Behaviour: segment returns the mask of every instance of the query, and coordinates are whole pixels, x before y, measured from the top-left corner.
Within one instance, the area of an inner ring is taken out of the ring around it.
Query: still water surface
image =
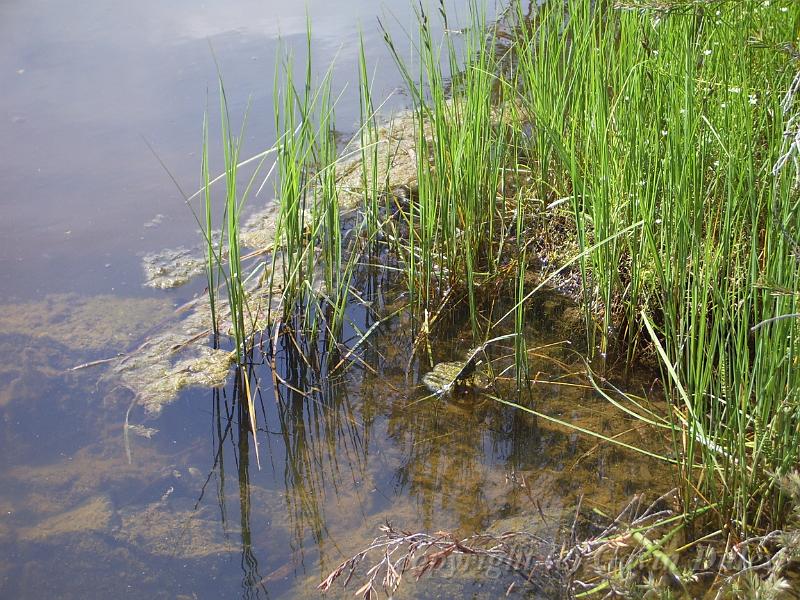
[[[134,349],[203,286],[198,283],[167,292],[143,287],[141,256],[150,250],[198,243],[193,217],[145,143],[146,138],[185,189],[197,188],[202,114],[217,79],[211,47],[228,86],[232,114],[241,116],[252,98],[245,156],[273,142],[271,93],[275,57],[280,43],[300,52],[305,43],[306,11],[304,3],[246,0],[115,3],[6,0],[0,4],[0,266],[4,282],[0,292],[0,598],[251,598],[318,597],[315,587],[333,568],[368,543],[386,519],[403,529],[450,530],[466,535],[518,514],[546,515],[536,526],[541,535],[554,536],[581,493],[608,512],[659,476],[652,465],[470,394],[434,401],[417,382],[429,367],[415,363],[405,376],[411,341],[407,323],[399,318],[386,323],[361,353],[364,364],[332,377],[309,368],[316,351],[284,343],[278,350],[276,367],[287,384],[275,388],[267,365],[252,373],[258,388],[260,469],[256,466],[251,436],[240,435],[241,408],[236,388],[186,390],[157,416],[146,415],[104,365],[72,372],[71,367]],[[376,69],[376,97],[386,97],[399,85],[374,18],[381,15],[397,37],[414,22],[406,0],[380,5],[368,0],[340,2],[309,2],[317,66],[336,56],[335,82],[346,90],[336,112],[340,129],[351,131],[356,119],[357,34],[362,28],[370,62]],[[606,406],[584,387],[539,385],[528,401],[560,417],[613,434],[628,426],[610,417]],[[419,597],[494,596],[506,589],[508,581],[439,577],[407,588],[406,594]],[[554,296],[531,311],[530,346],[564,342],[574,333],[558,326],[571,304]],[[544,349],[532,364],[540,379],[564,377],[579,367],[564,343]],[[434,348],[436,360],[460,358],[470,342],[457,320]],[[366,286],[376,311],[396,307],[400,295],[376,281]],[[351,314],[363,332],[375,321],[371,310]],[[138,426],[140,435],[124,435],[125,419]],[[402,94],[388,106],[402,107]]]

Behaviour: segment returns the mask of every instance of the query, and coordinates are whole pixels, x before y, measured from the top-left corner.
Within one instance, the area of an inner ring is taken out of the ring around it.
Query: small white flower
[[[715,160],[713,163],[714,168],[719,167],[720,163],[720,161],[719,160]]]
[[[709,56],[712,54],[712,50],[710,49],[705,49],[703,52],[703,53],[705,56]]]
[[[665,137],[668,135],[668,131],[666,130],[661,130],[661,134],[664,138]]]
[[[659,53],[658,50],[654,50],[652,51],[653,55],[658,56]]]
[[[718,10],[715,12],[715,16],[721,16],[721,12],[722,11]]]
[[[741,88],[739,87],[732,87],[728,89],[729,93],[739,94],[741,92]]]
[[[757,103],[757,95],[754,93],[750,94],[749,93],[748,100],[750,105],[756,105]]]
[[[725,108],[727,107],[727,103],[725,102],[723,102],[720,104],[721,108]]]
[[[788,12],[788,8],[786,7],[781,7],[780,10],[780,12],[784,13]]]
[[[631,98],[627,95],[625,96],[624,97],[624,101],[629,101],[630,99]]]

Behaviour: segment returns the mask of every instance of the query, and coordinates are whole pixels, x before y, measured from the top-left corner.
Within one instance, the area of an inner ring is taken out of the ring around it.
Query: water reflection
[[[364,430],[347,392],[346,380],[342,377],[331,377],[318,363],[317,346],[325,347],[325,341],[313,345],[301,338],[287,334],[277,338],[278,346],[261,356],[261,364],[236,372],[232,385],[212,393],[212,467],[195,506],[196,511],[209,500],[209,486],[212,485],[220,521],[227,536],[239,534],[243,597],[252,598],[266,597],[268,586],[282,588],[281,582],[302,567],[309,552],[313,561],[321,560],[329,538],[328,522],[337,520],[325,512],[338,512],[344,503],[349,510],[358,506],[364,515],[364,501],[356,489],[365,478],[367,459],[362,437]],[[259,557],[259,550],[264,551],[264,540],[254,536],[254,531],[263,531],[263,521],[271,521],[287,545],[279,555]],[[245,391],[254,389],[262,469],[256,469],[254,448]],[[281,504],[262,505],[263,489],[280,489]],[[226,484],[226,464],[236,467],[236,485]],[[238,510],[238,529],[231,526],[231,509]],[[265,572],[259,567],[264,557],[271,566]],[[253,492],[260,492],[254,503]],[[248,386],[244,386],[244,377],[248,377]]]
[[[237,493],[239,514],[240,564],[242,571],[242,598],[261,598],[267,596],[267,591],[260,572],[252,538],[251,517],[250,464],[250,433],[247,403],[242,401],[242,378],[250,375],[238,370],[234,375],[233,396],[229,402],[223,391],[213,390],[212,409],[212,448],[214,452],[214,461],[206,485],[213,478],[215,482],[216,501],[219,509],[219,518],[226,535],[231,535],[228,522],[225,479],[225,443],[230,439],[237,478]],[[195,508],[202,502],[206,487],[204,486]]]
[[[359,30],[363,32],[374,76],[374,98],[384,100],[400,83],[374,18],[381,15],[397,40],[406,40],[403,30],[412,31],[413,3],[358,0],[296,2],[237,0],[113,3],[88,0],[80,8],[50,0],[13,0],[0,3],[0,162],[0,271],[16,284],[0,289],[0,300],[30,299],[49,292],[143,294],[140,254],[199,242],[195,224],[180,195],[141,139],[147,138],[185,189],[198,189],[201,125],[210,87],[215,88],[217,74],[210,43],[226,81],[232,118],[238,121],[252,100],[242,154],[247,157],[272,145],[275,135],[272,113],[273,71],[280,43],[301,55],[305,47],[306,13],[310,17],[314,38],[314,64],[324,71],[335,55],[334,88],[344,92],[336,108],[339,129],[353,132],[358,118],[357,54]],[[448,0],[453,15],[464,13],[462,3]],[[255,201],[262,205],[271,200],[269,189]],[[403,106],[402,98],[386,105],[386,110]]]
[[[313,596],[313,584],[370,541],[384,519],[406,529],[457,530],[467,535],[517,513],[543,515],[538,533],[555,536],[563,513],[570,514],[579,493],[610,513],[639,488],[662,485],[654,464],[488,400],[476,389],[437,399],[416,383],[429,368],[419,356],[406,378],[412,340],[410,324],[403,315],[381,320],[404,303],[403,293],[387,285],[380,272],[364,271],[356,283],[368,292],[335,344],[323,332],[316,341],[303,336],[297,323],[284,324],[280,335],[266,334],[255,364],[219,390],[187,390],[156,419],[135,406],[129,420],[153,437],[130,436],[130,462],[123,442],[125,418],[133,397],[112,378],[98,378],[103,368],[68,371],[73,365],[115,354],[100,343],[104,331],[115,330],[116,315],[163,310],[146,302],[78,302],[68,297],[63,306],[49,300],[54,321],[30,338],[21,326],[0,338],[0,350],[18,356],[0,369],[0,451],[6,459],[1,468],[0,574],[31,565],[24,575],[0,583],[0,597],[40,597],[44,593],[85,598],[97,579],[103,579],[103,594],[153,597],[155,590],[175,595],[201,589],[247,597]],[[644,434],[614,412],[572,373],[582,367],[562,344],[563,328],[537,325],[529,333],[531,356],[531,368],[539,380],[521,401],[560,418],[639,444]],[[433,348],[435,361],[462,358],[471,340],[457,315]],[[242,382],[246,374],[256,403],[261,470],[257,468]],[[94,315],[94,326],[81,332],[88,348],[80,354],[69,347],[69,332],[83,313]],[[550,297],[529,314],[556,324],[565,305]],[[36,571],[54,572],[54,580],[42,581]],[[511,349],[498,347],[495,358],[502,361]],[[497,393],[511,395],[512,380]],[[10,311],[4,318],[9,325],[18,322]],[[357,342],[370,328],[374,332],[364,343]]]

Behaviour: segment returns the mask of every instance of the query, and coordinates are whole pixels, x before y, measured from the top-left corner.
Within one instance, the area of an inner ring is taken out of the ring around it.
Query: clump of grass
[[[269,284],[272,292],[281,294],[283,313],[280,317],[284,321],[302,313],[304,326],[312,337],[323,325],[332,335],[329,339],[333,341],[340,332],[349,298],[349,289],[359,252],[357,235],[350,248],[345,246],[342,233],[342,219],[337,182],[338,148],[335,136],[335,99],[332,94],[331,79],[332,63],[322,76],[320,83],[315,82],[310,48],[312,33],[309,25],[307,36],[307,56],[302,84],[297,85],[292,55],[286,54],[276,72],[273,98],[276,129],[282,140],[278,154],[276,192],[280,209],[276,237],[281,243],[274,256]],[[282,274],[280,290],[273,283],[278,268]]]
[[[247,278],[244,273],[239,235],[242,215],[245,203],[265,161],[275,148],[264,152],[257,156],[260,160],[247,182],[243,190],[239,190],[239,169],[245,161],[240,161],[240,150],[246,123],[246,116],[243,121],[240,133],[237,137],[231,130],[227,98],[221,76],[218,88],[222,150],[224,170],[223,175],[212,180],[210,175],[209,152],[208,117],[204,116],[201,161],[203,212],[202,222],[195,213],[204,238],[205,268],[211,320],[211,330],[215,347],[219,344],[221,314],[217,300],[220,287],[224,288],[227,299],[227,313],[230,323],[230,333],[233,343],[236,368],[235,375],[237,389],[241,389],[249,419],[249,425],[255,441],[254,448],[257,462],[260,469],[260,463],[256,433],[255,408],[249,384],[248,366],[250,361],[255,323],[248,300],[248,295],[245,285]],[[224,178],[225,188],[223,202],[222,226],[216,242],[213,219],[214,208],[212,184],[220,179]]]
[[[219,83],[221,141],[224,170],[222,175],[212,180],[210,175],[209,154],[208,118],[204,116],[201,167],[203,209],[202,220],[195,215],[200,225],[204,241],[206,279],[211,313],[211,330],[217,344],[222,316],[219,310],[218,295],[220,288],[224,289],[227,300],[227,316],[230,322],[230,334],[233,340],[236,363],[240,366],[245,366],[252,346],[253,320],[245,285],[248,276],[243,272],[241,248],[239,237],[242,215],[246,201],[268,156],[274,151],[274,147],[254,157],[260,159],[252,173],[245,183],[244,189],[240,190],[239,169],[246,161],[240,161],[240,147],[246,125],[246,116],[243,121],[239,135],[234,135],[231,129],[225,89],[220,76]],[[222,226],[219,232],[215,232],[213,220],[214,208],[212,185],[220,179],[224,180]]]
[[[378,179],[377,125],[363,46],[360,53],[361,152],[364,194],[364,240],[389,239],[401,262],[419,332],[428,334],[445,298],[465,297],[474,334],[488,336],[480,304],[490,281],[514,279],[514,327],[520,334],[526,322],[525,300],[538,289],[527,284],[536,232],[532,224],[559,211],[569,216],[576,253],[570,263],[579,271],[589,350],[602,357],[620,347],[631,363],[645,352],[659,360],[671,411],[651,421],[671,429],[686,509],[713,506],[717,524],[739,533],[780,524],[787,514],[785,499],[773,482],[800,460],[800,388],[798,358],[800,283],[800,202],[792,173],[773,167],[793,160],[785,131],[792,131],[797,65],[786,45],[795,38],[800,9],[796,4],[763,5],[749,0],[705,5],[691,3],[634,11],[591,0],[546,3],[530,17],[514,2],[508,56],[497,56],[495,28],[488,28],[476,2],[471,3],[471,23],[458,40],[449,32],[441,43],[434,39],[429,14],[420,8],[414,65],[403,59],[389,34],[385,38],[409,92],[416,145],[416,184],[407,206],[398,211],[401,228],[389,218],[387,183]],[[310,58],[299,86],[289,56],[275,82],[275,119],[280,138],[277,167],[280,214],[270,284],[283,301],[283,320],[301,313],[309,332],[323,326],[336,333],[345,317],[360,247],[343,243],[330,69],[315,86]],[[222,271],[222,250],[208,240],[210,290],[222,279],[228,293],[238,349],[246,348],[246,304],[236,231],[242,203],[236,191],[238,144],[230,132],[225,108],[223,130],[226,171],[226,239],[229,271]],[[525,384],[524,339],[517,335],[518,385]],[[451,29],[440,5],[445,30]]]
[[[783,474],[798,461],[800,389],[797,365],[798,320],[770,318],[797,312],[800,264],[791,242],[800,228],[797,194],[787,177],[771,170],[781,152],[784,126],[780,103],[795,74],[783,44],[792,39],[791,23],[798,18],[796,4],[769,8],[754,2],[720,3],[708,10],[689,4],[666,11],[621,11],[608,4],[572,0],[564,6],[547,4],[530,23],[519,28],[516,51],[519,99],[533,128],[530,153],[538,181],[546,181],[554,196],[571,197],[578,246],[582,251],[599,240],[611,240],[580,261],[587,318],[599,313],[602,326],[595,346],[604,354],[614,341],[624,342],[632,359],[645,344],[654,348],[663,366],[667,391],[674,400],[675,445],[682,463],[686,507],[718,500],[721,521],[743,533],[755,526],[780,523],[785,513],[781,493],[773,493],[772,473]],[[643,225],[616,239],[617,234],[639,221]]]
[[[414,201],[407,212],[408,238],[400,250],[405,258],[409,290],[415,312],[422,319],[425,330],[428,317],[450,289],[462,287],[467,296],[473,329],[479,333],[477,287],[497,271],[496,240],[504,170],[511,162],[511,131],[503,113],[502,88],[496,87],[497,58],[490,50],[494,40],[487,33],[484,14],[473,1],[470,5],[472,19],[457,43],[453,35],[446,35],[441,45],[434,40],[429,16],[422,7],[418,9],[419,26],[416,50],[420,64],[417,75],[401,56],[391,36],[385,32],[385,39],[394,57],[412,100],[416,131],[417,183]],[[439,14],[446,32],[450,26],[441,4]],[[452,75],[452,80],[445,79],[443,63]]]
[[[787,511],[773,481],[800,459],[800,384],[797,366],[798,313],[800,212],[792,177],[772,169],[787,154],[783,96],[792,88],[796,70],[788,44],[795,37],[799,6],[739,2],[714,4],[713,10],[690,3],[636,11],[617,8],[610,2],[545,3],[530,19],[517,9],[509,69],[503,69],[485,38],[484,23],[476,18],[459,49],[449,36],[441,46],[433,41],[427,12],[419,10],[418,74],[401,58],[391,37],[386,37],[410,93],[416,124],[418,190],[407,214],[408,238],[398,250],[405,258],[410,293],[424,333],[431,309],[452,286],[464,286],[474,329],[480,330],[476,290],[500,270],[507,233],[516,240],[516,327],[524,322],[525,277],[530,230],[523,226],[534,207],[525,200],[533,197],[571,212],[590,349],[602,356],[620,347],[632,362],[646,350],[661,361],[666,392],[674,402],[670,415],[687,509],[714,502],[718,522],[738,532],[781,523]],[[448,68],[454,77],[447,83],[443,74]]]

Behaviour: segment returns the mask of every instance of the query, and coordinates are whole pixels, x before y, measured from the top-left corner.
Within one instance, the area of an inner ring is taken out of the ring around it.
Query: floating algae
[[[102,532],[109,530],[113,514],[113,505],[107,496],[98,496],[87,501],[80,506],[46,519],[33,527],[22,529],[19,534],[20,540],[31,541],[40,541],[50,538],[67,534],[80,534],[92,531]]]
[[[112,372],[119,383],[131,390],[136,395],[136,400],[150,414],[158,414],[164,405],[175,399],[181,389],[192,386],[215,387],[223,386],[235,358],[235,352],[210,348],[209,343],[210,335],[211,313],[207,297],[202,297],[193,302],[184,318],[171,322],[134,351],[121,358],[113,368]],[[254,334],[266,329],[280,312],[283,278],[278,268],[273,275],[271,288],[265,283],[270,267],[262,266],[264,283],[256,278],[248,285],[245,329]],[[232,329],[229,310],[218,307],[219,330],[228,334]],[[322,270],[317,260],[318,271],[314,274],[312,289],[319,293],[323,292]]]
[[[0,315],[0,333],[28,336],[37,340],[51,339],[69,348],[84,350],[98,350],[106,348],[123,348],[130,344],[131,339],[140,335],[147,325],[159,321],[172,313],[173,309],[167,300],[127,298],[105,295],[85,297],[72,294],[55,294],[46,296],[40,302],[5,304]]]
[[[174,399],[181,388],[194,385],[214,387],[224,385],[233,357],[231,352],[210,348],[206,343],[206,333],[209,329],[210,315],[205,305],[201,304],[185,318],[171,325],[148,340],[134,352],[122,358],[113,370],[120,383],[136,394],[137,399],[149,413],[158,413],[163,405]]]
[[[275,245],[275,236],[277,232],[280,209],[277,201],[273,201],[262,209],[252,214],[246,221],[242,227],[239,236],[240,242],[247,248],[263,250],[271,250]],[[310,218],[310,214],[307,210],[304,216],[306,219]]]
[[[144,286],[160,289],[168,289],[182,286],[205,271],[204,248],[199,244],[191,249],[184,246],[166,249],[144,255],[141,262],[145,277]],[[250,215],[239,231],[239,240],[242,247],[263,252],[272,251],[277,246],[275,238],[281,209],[276,201],[272,201],[264,207]],[[215,249],[219,249],[220,233],[216,231],[211,235]],[[303,217],[307,222],[311,222],[311,210],[307,208],[303,212]],[[227,248],[221,249],[223,262],[227,257]]]
[[[199,248],[191,249],[184,247],[179,247],[172,249],[165,249],[158,252],[146,254],[143,258],[143,267],[145,278],[144,286],[162,289],[167,289],[182,286],[196,276],[204,272],[205,266],[204,258]]]
[[[354,151],[358,156],[352,160],[344,162],[338,169],[337,185],[342,201],[354,206],[361,202],[365,182],[369,185],[373,178],[389,190],[400,188],[417,189],[417,166],[415,118],[412,112],[404,111],[393,116],[376,131],[375,147],[364,150],[367,157],[366,165],[362,161],[359,150]],[[431,133],[430,126],[425,125],[425,137],[430,138]],[[373,174],[374,167],[378,170]]]

